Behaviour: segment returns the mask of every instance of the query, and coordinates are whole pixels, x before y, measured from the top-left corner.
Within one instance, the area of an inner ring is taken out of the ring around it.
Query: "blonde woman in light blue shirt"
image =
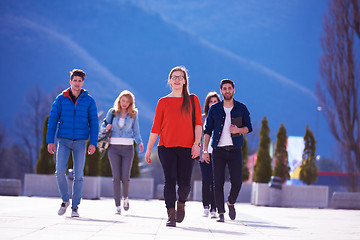
[[[113,108],[109,109],[102,125],[102,130],[107,131],[111,130],[110,145],[108,149],[108,155],[111,167],[113,178],[113,191],[117,214],[121,214],[121,195],[123,195],[123,207],[126,212],[129,208],[129,199],[128,199],[130,175],[134,154],[134,140],[139,147],[139,152],[143,152],[144,148],[140,133],[138,117],[138,111],[135,107],[135,96],[129,91],[124,89],[115,100]],[[110,124],[112,116],[113,117],[112,124]]]

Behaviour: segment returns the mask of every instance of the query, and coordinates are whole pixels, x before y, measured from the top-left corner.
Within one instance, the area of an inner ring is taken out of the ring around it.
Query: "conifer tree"
[[[250,172],[249,174],[249,169],[247,165],[248,159],[248,149],[247,138],[243,134],[244,144],[242,148],[242,159],[243,163],[242,168],[242,181],[247,181],[249,178]]]
[[[43,125],[42,138],[42,146],[41,146],[39,159],[37,160],[36,167],[36,173],[39,174],[54,174],[55,170],[55,168],[54,155],[49,153],[47,149],[46,137],[47,133],[47,129],[49,117],[48,115],[45,120]]]
[[[110,164],[108,156],[108,152],[107,150],[103,150],[106,151],[104,156],[99,162],[100,167],[99,174],[101,176],[108,177],[112,177],[111,165]]]
[[[289,175],[290,167],[288,166],[288,162],[287,141],[287,135],[285,126],[282,123],[277,134],[277,139],[275,152],[274,159],[275,157],[275,162],[274,171],[273,175],[281,178],[285,181],[286,179],[290,179],[290,173]]]
[[[131,170],[131,174],[130,176],[131,178],[135,178],[139,176],[140,175],[139,162],[139,157],[137,147],[137,145],[134,140],[134,154],[132,166]]]
[[[99,165],[100,153],[97,147],[94,153],[95,154],[89,155],[87,152],[86,155],[84,171],[84,176],[98,176],[99,174]],[[87,150],[90,144],[90,138],[87,142],[87,148],[86,148]]]
[[[300,167],[300,171],[299,180],[308,185],[309,185],[317,181],[317,177],[318,173],[316,164],[315,160],[316,146],[316,142],[313,133],[309,128],[307,125],[306,130],[306,132],[304,138],[304,143],[305,145],[302,157],[302,161],[303,161]]]
[[[271,178],[272,170],[270,152],[270,144],[271,140],[269,136],[270,130],[268,126],[268,122],[266,116],[262,121],[262,126],[260,132],[260,136],[259,147],[257,155],[257,159],[256,163],[254,167],[254,173],[253,180],[254,182],[263,183],[267,183],[269,182]]]

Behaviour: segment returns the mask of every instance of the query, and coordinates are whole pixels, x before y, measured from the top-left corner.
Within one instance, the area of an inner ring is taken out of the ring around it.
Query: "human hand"
[[[95,154],[93,153],[97,150],[96,149],[95,145],[89,145],[88,152],[89,155]]]
[[[153,163],[152,162],[151,158],[150,160],[151,150],[147,150],[145,154],[145,161],[149,164]]]
[[[56,152],[55,148],[55,144],[53,143],[49,143],[47,147],[48,151],[50,154],[54,154]]]
[[[238,134],[236,133],[242,134],[241,131],[241,129],[237,127],[237,126],[232,124],[230,127],[230,130],[231,134]]]
[[[105,132],[107,132],[112,128],[112,124],[108,124],[105,129]]]
[[[210,158],[209,153],[203,153],[202,157],[207,164],[211,163],[210,162]]]
[[[144,146],[141,142],[138,146],[139,146],[139,151],[140,153],[144,151]]]
[[[195,143],[192,147],[192,148],[191,152],[192,156],[193,159],[197,158],[200,154],[200,146],[196,144]]]

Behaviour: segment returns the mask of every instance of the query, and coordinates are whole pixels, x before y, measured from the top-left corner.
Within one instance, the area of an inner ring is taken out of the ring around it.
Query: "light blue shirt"
[[[136,118],[132,119],[128,112],[125,117],[125,122],[124,124],[121,128],[119,124],[120,118],[120,116],[114,115],[113,121],[112,124],[112,130],[111,137],[116,138],[132,138],[135,140],[136,144],[142,143],[142,139],[140,133],[139,123],[138,118],[138,114],[136,114]],[[110,108],[103,122],[101,127],[101,131],[104,131],[106,127],[106,123],[109,124],[111,120],[111,116],[114,108]]]

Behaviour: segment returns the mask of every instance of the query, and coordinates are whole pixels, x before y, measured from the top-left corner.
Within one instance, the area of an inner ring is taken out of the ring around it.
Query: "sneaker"
[[[227,203],[229,211],[229,216],[231,220],[234,220],[236,217],[236,213],[235,209],[234,204]]]
[[[71,202],[62,202],[61,205],[60,209],[58,211],[58,215],[60,216],[64,214],[65,214],[66,210],[70,203]]]
[[[205,206],[204,208],[203,217],[208,217],[209,213],[209,207]]]
[[[224,214],[222,213],[220,214],[219,215],[219,220],[218,218],[217,222],[224,222]]]
[[[214,218],[212,219],[217,218],[216,211],[214,210],[210,212],[211,216],[211,218]]]
[[[127,211],[129,210],[129,199],[127,198],[123,200],[124,210]]]
[[[77,209],[73,208],[72,210],[71,217],[79,217],[79,214]]]
[[[117,206],[116,209],[116,213],[120,215],[121,215],[121,206]]]

